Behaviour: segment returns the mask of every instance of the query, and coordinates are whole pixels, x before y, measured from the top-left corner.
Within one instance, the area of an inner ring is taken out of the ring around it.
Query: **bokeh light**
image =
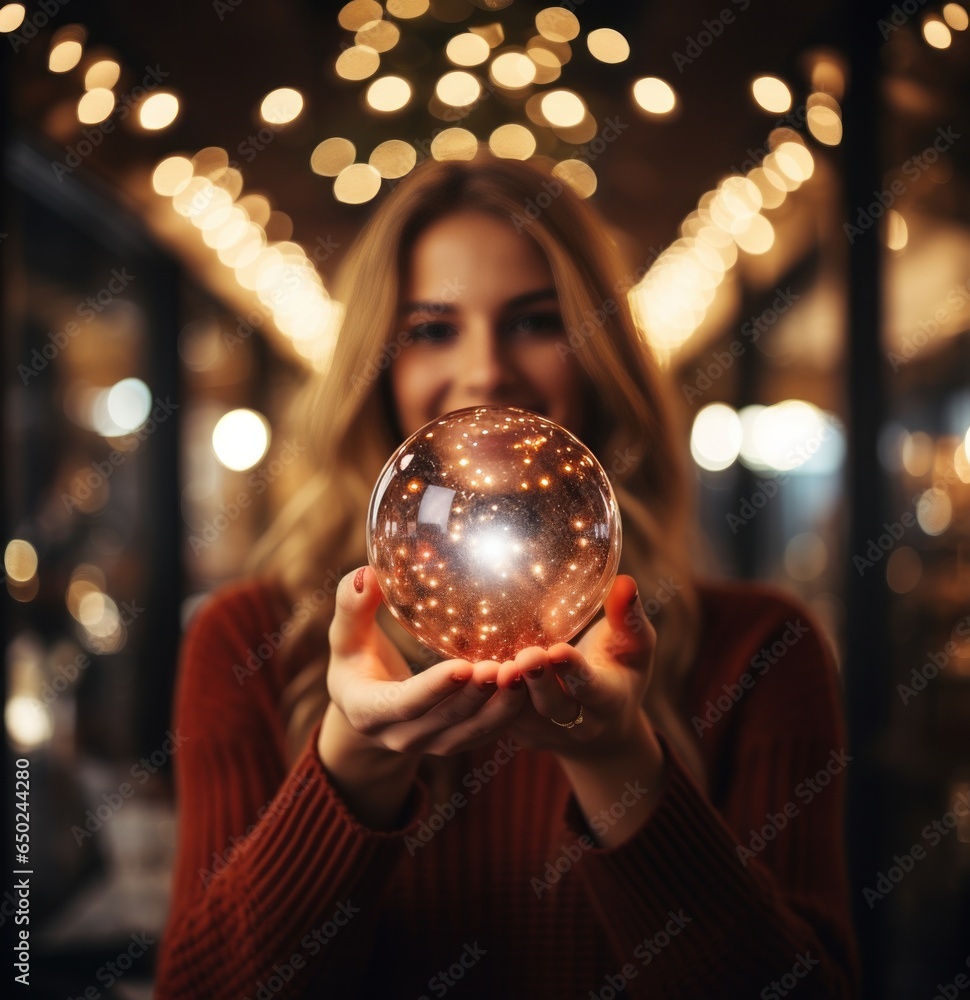
[[[212,446],[218,461],[229,470],[244,471],[252,468],[260,462],[267,452],[270,441],[269,424],[261,414],[251,409],[241,408],[227,412],[217,423],[212,433]]]
[[[697,465],[708,471],[720,471],[729,467],[738,457],[742,441],[742,428],[737,412],[731,407],[722,403],[713,403],[702,408],[695,417],[692,427],[690,445],[692,456]]]
[[[263,121],[272,124],[286,124],[295,120],[303,110],[304,104],[304,98],[300,92],[292,88],[285,87],[273,90],[264,97],[260,106],[260,115]]]
[[[757,104],[764,110],[773,114],[782,114],[788,111],[792,105],[792,96],[789,87],[779,78],[767,75],[758,77],[752,81],[751,88],[752,94]]]
[[[643,110],[651,114],[662,115],[670,113],[676,105],[676,95],[669,83],[658,77],[646,77],[635,81],[633,88],[633,96],[638,106]]]
[[[173,123],[178,115],[180,108],[179,101],[174,94],[166,92],[158,92],[150,95],[140,104],[138,113],[140,125],[147,130],[154,131],[164,129]]]

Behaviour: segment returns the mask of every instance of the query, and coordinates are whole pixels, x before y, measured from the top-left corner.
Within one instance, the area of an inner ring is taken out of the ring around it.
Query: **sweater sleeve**
[[[401,857],[404,836],[415,833],[410,823],[423,807],[427,791],[417,784],[405,807],[406,826],[398,831],[375,832],[359,824],[335,791],[316,751],[317,727],[292,769],[285,766],[278,717],[267,708],[274,693],[268,662],[242,670],[261,633],[280,629],[282,624],[251,591],[236,589],[212,599],[195,618],[183,645],[176,695],[175,724],[184,741],[175,760],[179,826],[171,909],[159,956],[155,995],[161,1000],[238,1000],[268,990],[277,998],[300,996],[309,982],[323,986],[322,996],[354,995],[363,955],[368,954],[383,889]]]
[[[751,686],[735,688],[710,715],[725,727],[715,770],[725,776],[716,808],[661,736],[668,767],[667,784],[652,815],[632,838],[613,849],[593,848],[579,868],[597,913],[611,940],[618,970],[622,969],[632,996],[666,995],[695,1000],[712,996],[758,996],[768,1000],[786,995],[797,983],[799,997],[846,998],[856,995],[856,961],[843,853],[842,804],[844,772],[852,759],[845,751],[836,668],[826,645],[803,615],[797,621],[802,632],[766,672],[751,671]],[[792,616],[752,638],[739,662],[757,663],[758,649],[791,639]],[[567,821],[574,831],[588,831],[576,799],[570,798]]]

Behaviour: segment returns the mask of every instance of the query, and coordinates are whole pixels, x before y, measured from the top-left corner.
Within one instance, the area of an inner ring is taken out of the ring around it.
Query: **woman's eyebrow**
[[[515,309],[534,302],[555,299],[558,303],[558,293],[554,286],[530,291],[514,297],[503,304],[502,308],[506,310]],[[401,306],[401,313],[427,312],[433,314],[449,314],[456,311],[455,303],[428,300],[407,302]]]

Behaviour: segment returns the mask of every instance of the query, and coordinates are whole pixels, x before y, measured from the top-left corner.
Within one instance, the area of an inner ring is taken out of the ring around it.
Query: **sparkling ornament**
[[[606,473],[589,449],[563,427],[531,411],[512,407],[486,406],[457,410],[425,425],[395,450],[378,479],[368,507],[367,553],[390,611],[419,641],[445,658],[504,661],[526,646],[547,647],[575,636],[597,613],[616,575],[621,545],[621,527],[617,504]]]

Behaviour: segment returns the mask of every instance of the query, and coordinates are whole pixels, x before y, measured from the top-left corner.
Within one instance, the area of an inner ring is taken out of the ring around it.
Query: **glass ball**
[[[616,575],[621,547],[621,526],[617,503],[605,471],[590,450],[567,430],[537,413],[513,407],[485,406],[457,410],[429,423],[407,439],[388,460],[373,491],[368,511],[367,550],[391,614],[423,644],[445,658],[505,661],[527,646],[549,647],[574,636],[596,615]]]

